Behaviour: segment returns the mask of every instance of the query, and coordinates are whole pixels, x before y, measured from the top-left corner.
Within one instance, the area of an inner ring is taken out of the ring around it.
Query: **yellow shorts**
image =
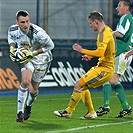
[[[107,69],[104,67],[99,67],[95,66],[97,67],[92,67],[86,74],[81,77],[78,81],[80,84],[84,89],[91,88],[95,88],[102,85],[103,84],[111,79],[114,74],[114,73],[113,69],[112,71],[109,71],[109,69]]]

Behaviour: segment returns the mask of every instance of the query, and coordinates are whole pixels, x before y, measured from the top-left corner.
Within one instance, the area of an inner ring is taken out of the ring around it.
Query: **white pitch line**
[[[100,127],[113,125],[124,124],[129,123],[133,123],[133,121],[129,121],[125,122],[113,123],[101,124],[97,125],[87,126],[80,127],[67,129],[65,130],[52,131],[44,132],[47,133],[63,133],[61,132],[65,133],[63,132],[75,131],[89,128],[95,128]]]

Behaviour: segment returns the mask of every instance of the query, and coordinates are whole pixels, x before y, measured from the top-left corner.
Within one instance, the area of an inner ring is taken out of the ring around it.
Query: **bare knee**
[[[25,81],[25,79],[21,81],[23,82],[21,84],[23,88],[28,88],[30,86],[31,82],[31,81],[26,79]]]
[[[74,90],[79,91],[81,91],[82,88],[78,81],[77,81],[74,86]]]
[[[114,84],[118,82],[119,82],[119,80],[120,76],[118,74],[114,74],[114,75],[110,81],[109,80],[110,84],[114,85],[112,84]]]
[[[79,87],[79,85],[77,81],[74,86],[74,88],[78,89]]]

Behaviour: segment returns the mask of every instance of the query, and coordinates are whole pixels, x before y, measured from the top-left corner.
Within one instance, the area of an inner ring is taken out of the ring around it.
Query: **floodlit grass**
[[[32,109],[32,114],[30,118],[22,123],[20,123],[16,122],[17,97],[0,97],[0,133],[53,133],[66,133],[64,132],[73,133],[132,133],[133,131],[133,115],[126,116],[125,118],[115,118],[115,117],[119,112],[121,108],[121,103],[120,105],[119,101],[114,92],[113,91],[111,98],[111,104],[110,102],[111,112],[108,114],[103,116],[96,119],[82,120],[79,119],[79,117],[85,114],[87,110],[81,100],[76,109],[73,113],[72,118],[63,118],[57,117],[53,115],[53,111],[56,110],[65,109],[67,106],[70,96],[70,94],[62,94],[56,95],[58,94],[46,95],[39,95]],[[103,100],[101,92],[92,92],[92,97],[95,109],[97,110],[102,104]],[[132,91],[127,91],[126,93],[128,102],[132,107],[133,109],[133,95]]]

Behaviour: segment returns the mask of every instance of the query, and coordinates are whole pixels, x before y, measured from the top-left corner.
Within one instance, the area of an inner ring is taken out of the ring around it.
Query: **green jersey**
[[[117,51],[116,52],[116,56],[120,55],[121,53],[126,52],[130,50],[129,46],[131,45],[131,39],[133,31],[133,22],[132,15],[130,14],[125,14],[127,15],[123,15],[120,19],[118,24],[117,25],[116,29],[119,33],[123,35],[123,37],[121,38],[116,37],[116,47]]]

